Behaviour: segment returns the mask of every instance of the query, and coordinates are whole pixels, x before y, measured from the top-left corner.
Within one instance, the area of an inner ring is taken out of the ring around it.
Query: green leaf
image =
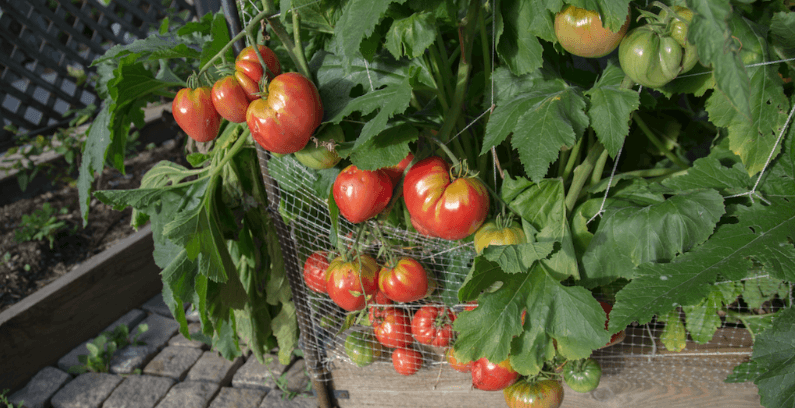
[[[529,92],[520,94],[506,103],[498,104],[487,125],[481,155],[502,142],[512,132],[512,147],[519,152],[519,157],[529,178],[535,182],[540,181],[545,175],[550,164],[557,159],[561,146],[573,146],[588,125],[588,118],[585,112],[586,102],[578,89],[569,86],[560,79],[543,83]]]
[[[396,114],[404,112],[408,108],[411,97],[411,93],[412,89],[407,80],[399,84],[390,84],[381,89],[369,92],[364,95],[353,100],[336,116],[330,119],[332,122],[337,123],[341,122],[343,118],[357,111],[365,115],[369,114],[377,109],[379,112],[363,126],[361,132],[355,142],[354,147],[354,151],[366,143],[373,137],[386,129],[388,119]]]
[[[82,153],[82,159],[77,183],[79,199],[80,211],[83,219],[84,228],[87,224],[92,185],[94,180],[94,173],[104,169],[105,156],[111,141],[109,128],[111,117],[109,104],[105,104],[90,127],[88,132],[87,137]]]
[[[511,274],[520,273],[528,271],[535,262],[546,258],[554,250],[554,242],[537,242],[532,243],[513,245],[491,245],[484,249],[483,256],[490,261],[498,263],[503,271]]]
[[[795,146],[793,146],[793,140],[795,140],[795,126],[791,123],[789,127],[789,131],[782,141],[782,152],[777,159],[773,161],[771,167],[769,167],[761,184],[761,190],[766,194],[773,196],[783,197],[788,198],[791,202],[795,197]],[[792,103],[795,104],[795,98]]]
[[[773,47],[782,59],[787,59],[795,56],[795,15],[791,12],[786,12],[782,11],[774,14],[770,22],[770,30],[772,39]]]
[[[636,275],[636,267],[647,262],[667,262],[677,255],[685,252],[707,240],[713,232],[718,221],[724,213],[723,198],[715,190],[701,190],[678,194],[664,201],[646,205],[639,205],[622,201],[615,201],[606,209],[598,228],[583,255],[583,284],[587,287],[592,287],[612,281],[620,277],[631,279]]]
[[[421,56],[425,53],[426,49],[432,45],[436,38],[436,25],[435,16],[430,12],[421,12],[413,14],[406,18],[394,20],[386,36],[386,42],[384,45],[389,52],[397,59],[405,56],[413,59]]]
[[[200,65],[203,66],[213,57],[223,49],[230,41],[229,32],[225,17],[222,13],[215,13],[213,17],[211,29],[211,41],[204,44],[201,50]],[[232,47],[229,47],[223,55],[224,60],[231,62],[235,59]]]
[[[287,301],[282,304],[280,312],[276,315],[272,321],[271,326],[273,332],[277,339],[279,346],[279,360],[281,364],[285,365],[289,364],[292,353],[298,342],[298,330],[295,307],[293,301]]]
[[[686,333],[685,328],[679,316],[679,311],[675,309],[665,315],[657,318],[658,320],[666,323],[665,327],[660,336],[660,340],[667,350],[675,352],[678,352],[686,348]]]
[[[342,14],[335,27],[334,32],[334,36],[340,41],[342,53],[344,57],[350,60],[359,55],[359,48],[362,41],[373,34],[375,28],[387,10],[390,4],[395,3],[402,4],[407,0],[352,0],[343,5]]]
[[[730,383],[739,383],[751,381],[755,380],[759,375],[760,371],[757,365],[754,361],[746,361],[748,362],[743,362],[734,367],[733,371],[723,382]]]
[[[709,188],[717,190],[723,194],[728,195],[741,193],[750,190],[753,185],[753,181],[748,175],[743,165],[739,161],[734,163],[731,167],[726,166],[716,157],[709,156],[695,161],[685,174],[669,178],[663,181],[663,185],[678,191],[683,191]]]
[[[716,281],[718,274],[729,280],[738,280],[746,277],[751,266],[751,259],[764,266],[773,278],[790,281],[795,280],[795,248],[792,243],[795,229],[795,211],[790,203],[780,198],[770,198],[771,205],[755,204],[749,207],[738,207],[732,215],[737,222],[720,225],[709,240],[686,253],[675,258],[669,263],[647,263],[639,266],[632,281],[616,294],[616,302],[610,316],[610,331],[614,333],[620,331],[633,321],[643,324],[651,320],[653,315],[664,314],[680,305],[694,305],[710,294],[711,284]]]
[[[625,23],[629,9],[629,0],[572,0],[566,2],[584,9],[598,11],[605,27],[614,32],[618,32],[621,26]],[[560,11],[560,7],[552,12]]]
[[[411,151],[409,144],[418,139],[419,133],[415,127],[405,124],[400,125],[388,128],[357,147],[353,151],[350,156],[352,163],[362,170],[376,170],[382,168],[396,165],[408,155]]]
[[[465,302],[474,300],[479,296],[481,292],[489,288],[496,282],[502,282],[507,280],[511,277],[504,272],[498,263],[490,261],[484,257],[476,257],[471,268],[458,292],[458,297],[461,302]]]
[[[289,0],[280,2],[281,8],[281,19],[285,20],[292,12],[292,8],[300,10],[301,22],[301,26],[308,26],[325,33],[332,33],[341,13],[340,2],[336,0]]]
[[[762,332],[772,327],[774,318],[781,312],[759,315],[760,314],[743,313],[739,313],[729,310],[728,313],[728,318],[732,319],[736,319],[742,322],[742,323],[751,335],[753,341],[755,341],[756,337]]]
[[[762,332],[757,338],[754,344],[752,359],[761,374],[753,381],[758,387],[762,405],[769,408],[791,407],[795,398],[795,308],[788,308],[780,313],[773,322],[773,327]]]
[[[620,87],[625,75],[620,67],[613,60],[609,60],[607,65],[597,83],[585,93],[590,99],[590,105],[588,111],[588,116],[598,139],[605,147],[612,157],[616,156],[629,132],[629,126],[630,114],[640,106],[639,94],[633,90]]]
[[[148,57],[149,60],[158,59],[183,58],[190,59],[198,59],[201,52],[189,47],[177,37],[172,35],[151,35],[142,39],[138,39],[129,44],[122,44],[116,45],[107,50],[103,56],[99,57],[92,62],[91,66],[96,66],[101,63],[117,59],[132,54]]]
[[[220,319],[215,327],[216,330],[213,336],[213,349],[220,353],[222,357],[231,361],[242,355],[239,345],[235,324],[235,318],[231,315],[227,315]]]
[[[692,306],[682,306],[686,316],[686,327],[692,339],[699,344],[703,344],[709,342],[712,338],[717,330],[722,324],[721,319],[717,312],[721,309],[722,305],[721,299],[722,297],[720,290],[714,288],[707,297],[697,304]]]
[[[533,35],[529,29],[533,22],[533,8],[528,2],[517,0],[505,0],[499,3],[500,12],[495,14],[497,29],[497,53],[507,65],[513,74],[520,76],[540,68],[543,63],[542,53],[543,49],[537,38]]]

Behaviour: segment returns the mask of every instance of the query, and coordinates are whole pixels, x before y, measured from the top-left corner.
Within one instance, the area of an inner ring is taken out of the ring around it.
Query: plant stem
[[[635,170],[623,173],[621,174],[625,175],[641,177],[655,177],[668,176],[683,172],[684,171],[679,169],[663,168],[654,168],[650,169]]]
[[[585,137],[581,137],[577,142],[571,152],[569,156],[568,161],[564,170],[562,177],[563,181],[567,180],[574,168],[574,167],[578,160],[580,155],[580,151]]]
[[[566,196],[566,205],[568,212],[572,211],[582,189],[586,181],[593,171],[596,163],[604,150],[603,145],[597,141],[590,150],[584,162],[579,165],[574,171],[574,177],[572,183]]]
[[[649,140],[669,159],[675,164],[683,169],[688,169],[690,166],[668,150],[660,140],[637,113],[638,112],[633,112],[632,117]]]
[[[274,33],[284,45],[287,52],[290,58],[295,64],[301,74],[308,78],[311,78],[311,73],[306,62],[306,59],[303,53],[302,43],[295,44],[278,19],[272,19],[268,17],[276,14],[276,9],[273,0],[262,0],[263,12],[259,14],[264,14],[267,22],[271,25]],[[253,19],[250,25],[253,25],[254,21]],[[300,57],[296,53],[302,54]],[[296,28],[300,30],[301,27]]]
[[[591,184],[595,184],[601,180],[604,169],[608,156],[608,151],[604,150],[599,157],[599,158],[591,175]]]
[[[460,164],[459,160],[455,154],[451,151],[449,147],[445,145],[442,141],[435,137],[431,136],[428,137],[447,154],[449,159],[452,161],[454,166],[456,166]]]
[[[236,42],[248,34],[248,28],[246,28],[233,37],[224,47],[209,60],[204,64],[200,70],[197,75],[200,75],[206,71],[215,61],[223,56],[234,44]],[[253,26],[261,21],[267,17],[269,13],[265,11],[259,13],[250,20],[249,26]]]
[[[310,72],[304,51],[303,46],[301,35],[300,14],[293,10],[292,23],[293,21],[294,39],[295,43],[294,47],[294,52],[296,56],[299,60],[297,65],[300,67],[302,72],[306,77],[311,79]]]
[[[430,62],[429,60],[428,63],[432,68],[431,76],[436,84],[436,89],[434,90],[439,100],[440,105],[444,111],[449,111],[449,104],[447,100],[447,93],[445,85],[443,80],[440,75],[439,70],[436,66],[436,61],[435,63],[434,58],[430,58]],[[433,54],[432,47],[430,53]]]

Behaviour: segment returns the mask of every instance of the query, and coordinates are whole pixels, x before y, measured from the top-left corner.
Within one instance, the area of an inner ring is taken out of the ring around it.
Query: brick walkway
[[[161,296],[157,296],[137,309],[132,310],[103,331],[111,331],[122,323],[132,329],[142,323],[147,323],[150,328],[139,337],[147,346],[127,347],[118,351],[112,359],[110,373],[87,373],[76,376],[68,373],[69,367],[79,364],[77,355],[88,354],[85,342],[60,359],[56,367],[47,367],[36,374],[23,389],[13,394],[9,400],[14,403],[24,401],[27,408],[299,408],[317,407],[316,398],[306,392],[309,382],[303,360],[299,359],[289,366],[280,365],[276,355],[267,355],[264,366],[248,351],[234,361],[228,361],[209,349],[204,343],[188,340],[178,332],[178,325],[163,302]],[[300,393],[294,399],[287,399],[276,385],[276,381],[284,376],[287,391]],[[200,330],[200,324],[195,322],[188,325],[191,333]],[[130,374],[137,369],[142,370],[140,375]]]

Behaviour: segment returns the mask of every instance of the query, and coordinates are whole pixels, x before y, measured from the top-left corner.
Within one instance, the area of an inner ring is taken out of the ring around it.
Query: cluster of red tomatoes
[[[246,47],[236,58],[234,73],[217,80],[212,87],[182,88],[172,102],[172,112],[177,123],[190,137],[199,142],[209,142],[217,136],[222,118],[235,123],[246,122],[255,141],[268,151],[283,154],[293,153],[300,150],[306,145],[314,131],[321,124],[323,113],[322,103],[317,89],[311,80],[298,73],[281,73],[281,66],[274,52],[264,45]],[[265,62],[267,70],[263,69],[260,58]],[[260,83],[267,79],[267,87]]]

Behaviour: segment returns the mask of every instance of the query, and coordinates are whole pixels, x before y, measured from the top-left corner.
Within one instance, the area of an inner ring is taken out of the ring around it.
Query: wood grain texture
[[[131,309],[139,306],[162,290],[162,285],[159,274],[160,270],[155,264],[152,255],[154,247],[150,228],[147,226],[85,262],[76,269],[0,313],[0,390],[9,388],[13,392],[23,386],[33,375],[44,367],[56,364],[57,360],[84,341],[88,340]]]

